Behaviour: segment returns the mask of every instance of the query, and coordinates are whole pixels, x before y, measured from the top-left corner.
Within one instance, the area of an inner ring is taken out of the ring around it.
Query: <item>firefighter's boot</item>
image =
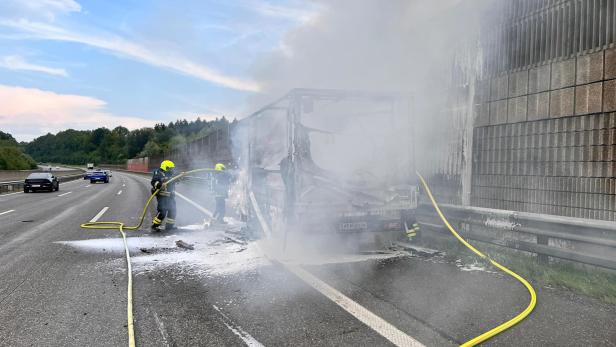
[[[154,232],[160,232],[161,230],[161,228],[162,220],[157,217],[154,217],[153,222],[151,226],[151,231]]]

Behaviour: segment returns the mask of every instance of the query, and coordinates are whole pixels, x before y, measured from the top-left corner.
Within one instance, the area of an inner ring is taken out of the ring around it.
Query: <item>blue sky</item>
[[[29,140],[46,133],[71,128],[86,129],[101,126],[113,127],[121,124],[130,128],[145,126],[161,121],[167,122],[179,118],[213,117],[221,115],[239,117],[246,113],[245,101],[260,90],[259,81],[254,80],[251,70],[258,59],[281,48],[285,34],[308,21],[316,12],[314,6],[301,0],[276,1],[240,0],[188,0],[184,1],[140,0],[106,1],[82,0],[1,0],[0,5],[0,130],[11,133],[19,140]]]

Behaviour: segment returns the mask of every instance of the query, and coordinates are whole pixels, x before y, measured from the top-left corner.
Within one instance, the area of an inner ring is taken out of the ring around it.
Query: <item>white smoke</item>
[[[453,57],[460,43],[476,35],[481,11],[480,1],[466,2],[459,0],[415,0],[369,1],[340,0],[336,1],[319,1],[321,13],[305,24],[287,35],[280,49],[256,64],[254,71],[265,92],[256,98],[258,103],[265,103],[293,88],[297,87],[366,90],[423,91],[430,88],[445,90]]]

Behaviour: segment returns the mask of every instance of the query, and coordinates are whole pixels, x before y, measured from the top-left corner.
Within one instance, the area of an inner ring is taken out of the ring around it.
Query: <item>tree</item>
[[[139,154],[139,156],[144,157],[155,156],[159,156],[163,154],[164,154],[164,152],[160,146],[155,142],[155,141],[152,140],[148,141],[144,147],[143,151]]]
[[[173,149],[180,148],[190,141],[206,136],[216,129],[230,126],[228,120],[224,117],[211,121],[204,121],[199,118],[193,122],[182,119],[167,124],[159,123],[152,128],[143,128],[130,131],[121,125],[111,130],[104,128],[92,130],[76,130],[70,129],[53,134],[48,134],[41,136],[22,146],[29,155],[36,160],[44,162],[54,162],[79,165],[87,162],[104,163],[123,163],[126,159],[141,156],[156,156],[161,155]],[[19,146],[13,137],[9,134],[0,132],[0,145],[5,142],[13,146]]]

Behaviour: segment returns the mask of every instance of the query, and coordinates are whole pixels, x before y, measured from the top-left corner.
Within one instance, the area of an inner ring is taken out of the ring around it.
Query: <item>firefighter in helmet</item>
[[[166,223],[165,230],[172,230],[176,229],[175,222],[176,213],[175,190],[175,182],[168,183],[173,177],[175,173],[175,164],[169,160],[165,160],[161,163],[160,167],[154,170],[151,182],[152,188],[152,193],[158,190],[157,196],[157,214],[154,218],[151,228],[153,232],[161,231],[161,226],[164,220]]]
[[[216,204],[216,209],[212,217],[219,223],[223,224],[225,223],[224,219],[226,212],[226,200],[228,197],[229,192],[229,188],[231,181],[231,176],[226,170],[226,166],[221,163],[216,163],[213,178],[213,187]]]

